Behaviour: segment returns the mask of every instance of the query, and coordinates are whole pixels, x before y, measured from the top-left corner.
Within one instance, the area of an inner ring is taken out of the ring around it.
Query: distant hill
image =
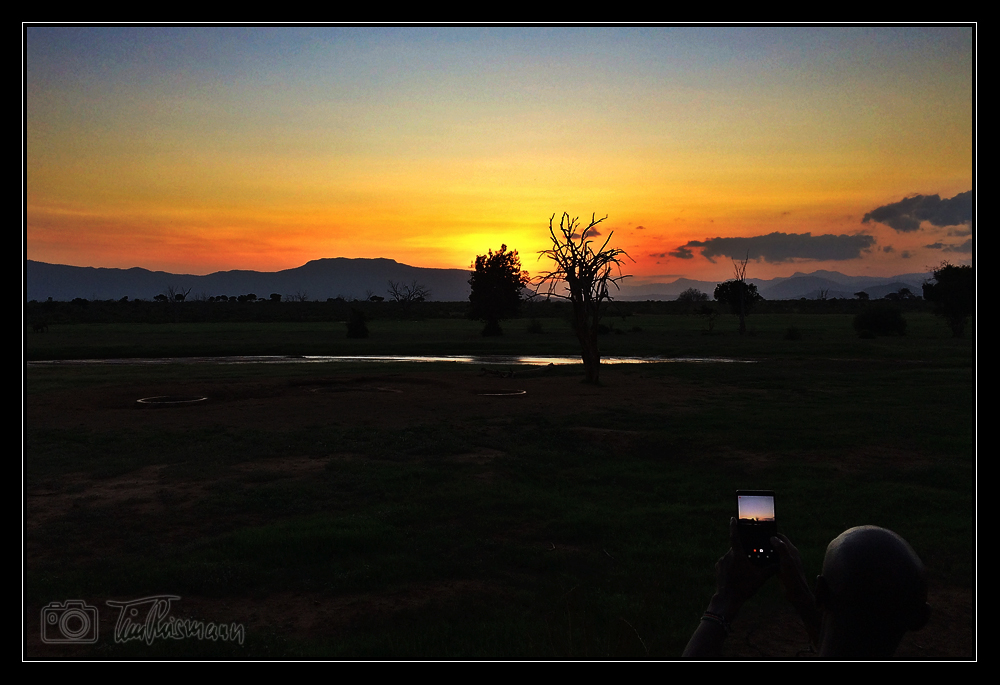
[[[468,300],[470,271],[458,269],[438,269],[414,267],[388,259],[364,259],[330,258],[311,261],[300,267],[274,272],[263,272],[244,270],[225,271],[204,275],[176,274],[139,268],[121,269],[66,266],[28,260],[26,264],[26,299],[67,301],[78,297],[90,300],[120,299],[125,296],[131,299],[151,299],[173,287],[177,292],[190,290],[189,299],[222,295],[233,296],[250,293],[266,299],[274,292],[288,300],[300,295],[311,300],[325,300],[329,298],[364,299],[370,294],[387,297],[388,281],[407,284],[416,281],[430,290],[430,300],[443,301]]]
[[[913,273],[881,278],[848,276],[837,272],[820,270],[809,274],[798,272],[790,277],[780,277],[772,279],[747,279],[757,286],[761,295],[767,300],[818,299],[825,293],[826,299],[839,298],[853,299],[856,292],[866,291],[873,300],[907,287],[918,296],[922,291],[922,283],[932,277],[931,273]],[[680,278],[671,283],[658,283],[643,285],[623,285],[619,295],[622,300],[672,300],[689,288],[694,288],[709,295],[710,300],[718,281],[698,281],[685,278]]]
[[[894,293],[906,287],[915,295],[921,295],[923,282],[933,277],[931,272],[905,274],[881,278],[847,276],[838,272],[818,271],[811,274],[796,273],[792,277],[773,279],[764,286],[758,286],[764,299],[816,299],[825,294],[826,299],[839,298],[854,298],[856,292],[865,292],[873,299],[879,299],[890,293]]]
[[[122,299],[152,299],[172,288],[176,291],[190,291],[189,298],[253,293],[264,299],[275,293],[288,300],[299,296],[314,300],[342,297],[346,299],[364,299],[371,294],[387,297],[388,282],[419,283],[430,290],[430,301],[466,301],[469,294],[469,271],[461,269],[437,269],[414,267],[385,258],[367,259],[329,258],[311,261],[300,267],[274,272],[239,270],[217,272],[203,276],[155,271],[140,268],[120,269],[66,266],[28,260],[25,267],[26,299],[67,301],[77,298],[92,300]],[[913,273],[883,278],[857,277],[822,270],[807,274],[798,272],[789,277],[770,279],[751,279],[765,299],[818,299],[824,293],[827,298],[853,298],[855,292],[866,291],[874,300],[905,287],[919,296],[922,284],[932,273]],[[684,290],[695,288],[711,296],[718,282],[680,278],[670,283],[631,285],[626,281],[616,297],[623,300],[674,300]]]

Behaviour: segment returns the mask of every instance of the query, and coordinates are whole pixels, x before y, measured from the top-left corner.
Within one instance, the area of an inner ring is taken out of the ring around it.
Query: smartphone
[[[737,490],[738,532],[743,549],[753,563],[764,566],[777,563],[779,559],[776,552],[769,539],[777,534],[774,503],[774,492],[769,490]]]

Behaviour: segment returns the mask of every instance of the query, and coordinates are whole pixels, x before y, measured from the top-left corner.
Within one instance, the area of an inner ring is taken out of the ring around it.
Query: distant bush
[[[879,302],[869,306],[855,316],[853,324],[854,328],[862,338],[891,335],[905,335],[907,323],[900,309],[892,304]]]
[[[794,326],[790,326],[786,331],[784,338],[787,340],[801,340],[802,336],[801,332],[798,328]]]
[[[543,328],[541,323],[537,318],[532,318],[529,323],[526,331],[530,334],[543,334]]]
[[[677,301],[689,303],[694,303],[707,302],[709,299],[709,295],[697,289],[692,287],[685,290],[678,295]]]
[[[369,331],[366,324],[366,318],[364,312],[352,307],[350,312],[350,316],[347,325],[347,338],[365,338],[369,337]]]

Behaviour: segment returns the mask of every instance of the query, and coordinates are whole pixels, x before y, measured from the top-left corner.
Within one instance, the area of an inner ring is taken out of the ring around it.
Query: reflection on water
[[[444,362],[479,365],[527,365],[536,366],[582,364],[580,356],[480,356],[446,355],[439,356],[423,355],[354,355],[350,356],[239,356],[217,357],[148,358],[69,360],[29,361],[28,366],[59,365],[153,365],[176,364],[289,364],[312,363],[339,363]],[[713,357],[612,357],[601,357],[601,364],[684,363],[754,363],[754,360],[747,360]]]

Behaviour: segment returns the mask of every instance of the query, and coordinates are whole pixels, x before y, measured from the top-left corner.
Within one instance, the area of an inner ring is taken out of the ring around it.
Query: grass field
[[[801,550],[808,575],[816,575],[827,542],[849,526],[877,523],[906,537],[928,565],[934,614],[928,627],[906,639],[903,657],[975,657],[976,508],[976,425],[974,339],[952,340],[944,322],[927,314],[908,315],[907,336],[861,340],[847,315],[772,314],[748,318],[752,334],[741,339],[726,316],[705,336],[706,321],[693,316],[631,316],[600,341],[604,355],[715,356],[756,363],[668,363],[605,367],[599,388],[582,384],[582,367],[524,368],[503,379],[457,364],[27,366],[24,373],[24,622],[26,655],[111,658],[677,658],[714,589],[714,562],[728,548],[727,531],[737,488],[775,489],[778,526]],[[483,339],[475,322],[453,319],[370,321],[371,338],[348,341],[343,323],[77,324],[23,337],[27,360],[263,354],[572,354],[578,349],[563,319],[540,319],[542,334],[528,333],[528,320],[507,321],[503,339]],[[116,642],[117,611],[105,602],[173,594],[172,617],[243,626],[244,642],[195,639]],[[729,656],[796,656],[809,650],[805,635],[773,582],[744,611],[727,646]],[[42,644],[44,606],[79,599],[101,611],[97,644]],[[153,395],[206,396],[203,404],[169,409],[139,409],[135,400]]]

